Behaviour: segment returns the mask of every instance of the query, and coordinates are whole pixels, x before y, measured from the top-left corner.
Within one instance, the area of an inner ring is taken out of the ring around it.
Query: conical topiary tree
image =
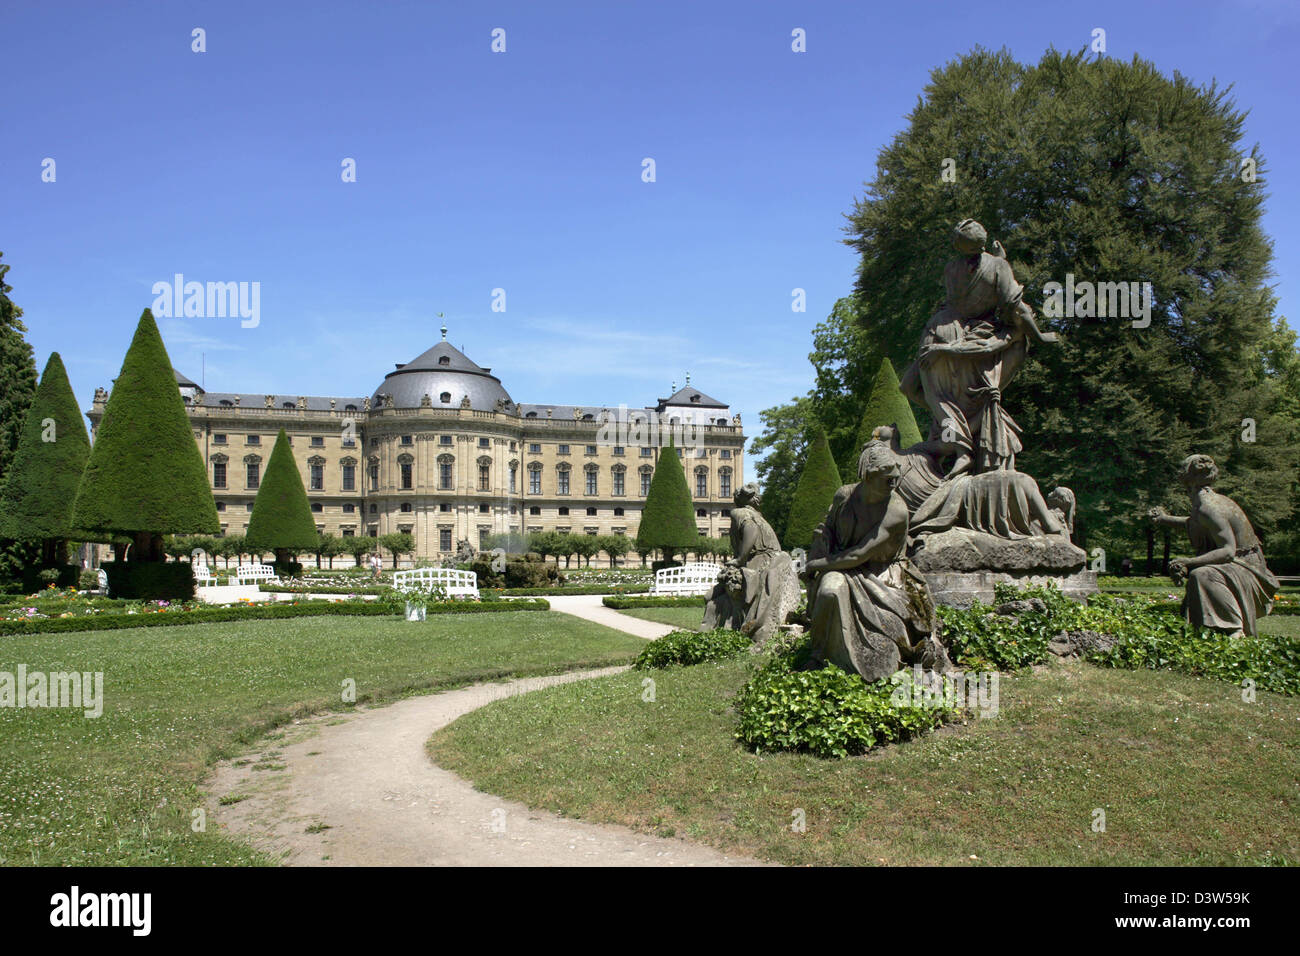
[[[817,427],[813,443],[809,447],[802,472],[792,500],[791,509],[783,543],[787,549],[808,548],[817,527],[823,521],[841,483],[839,472],[831,452],[824,430]]]
[[[906,448],[921,441],[922,437],[909,401],[900,390],[899,380],[890,359],[886,357],[882,361],[873,383],[859,427],[856,446],[852,451],[852,463],[846,463],[846,468],[856,469],[856,461],[864,445],[871,440],[873,430],[880,426],[898,425],[900,448]]]
[[[671,561],[674,551],[696,547],[699,536],[692,503],[683,468],[674,445],[671,441],[667,449],[661,449],[642,513],[637,536],[638,547],[662,550],[665,560]]]
[[[317,545],[319,538],[306,492],[285,431],[281,428],[261,481],[245,536],[247,547],[253,552],[274,551],[278,563],[287,562],[290,554],[312,551]]]
[[[116,535],[131,535],[135,540],[129,557],[132,562],[162,561],[162,536],[167,533],[187,534],[218,533],[220,526],[203,459],[196,444],[173,369],[150,309],[143,313],[100,422],[74,506],[73,523],[77,529],[108,539]]]
[[[25,338],[26,328],[21,319],[22,309],[7,296],[12,289],[4,279],[10,267],[0,260],[0,487],[3,487],[17,449],[29,406],[33,400],[37,383],[37,372],[32,348]],[[36,557],[33,545],[0,540],[0,579],[14,577]]]
[[[0,495],[0,538],[42,542],[42,566],[63,565],[66,559],[66,541],[71,536],[73,504],[90,451],[90,444],[83,418],[60,357],[56,351],[48,360],[27,417],[13,465]]]

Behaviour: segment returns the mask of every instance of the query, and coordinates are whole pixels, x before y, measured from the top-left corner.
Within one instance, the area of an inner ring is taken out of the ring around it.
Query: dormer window
[[[440,402],[444,404],[451,404],[451,392],[445,392],[440,393]]]
[[[690,398],[690,402],[698,404],[701,399],[699,393],[693,394]]]
[[[293,409],[297,406],[292,402],[283,402],[281,407],[284,409]]]
[[[447,356],[440,356],[437,363],[441,366],[450,366],[450,358]]]

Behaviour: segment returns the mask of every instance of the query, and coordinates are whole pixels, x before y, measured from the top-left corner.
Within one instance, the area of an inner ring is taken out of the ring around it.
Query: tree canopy
[[[198,449],[168,355],[151,312],[147,308],[142,314],[100,422],[74,505],[74,525],[103,537],[114,534],[218,533],[219,521],[202,457]]]
[[[663,551],[666,558],[671,558],[671,552],[693,548],[699,539],[692,501],[681,462],[674,444],[670,442],[666,448],[661,448],[642,513],[637,536],[638,545]]]
[[[245,536],[247,546],[254,551],[270,551],[296,553],[314,553],[320,541],[306,492],[285,430],[281,428],[261,479]]]
[[[0,496],[0,537],[31,541],[67,539],[73,535],[72,514],[73,503],[90,451],[90,443],[83,418],[58,352],[51,354],[32,402],[14,461]],[[46,554],[46,559],[61,563],[63,556]]]
[[[878,155],[875,176],[849,216],[847,241],[860,255],[855,288],[814,332],[816,384],[801,413],[826,426],[834,448],[851,426],[856,436],[869,375],[885,357],[901,369],[914,359],[920,332],[942,298],[940,281],[954,224],[966,217],[978,219],[1003,246],[1042,328],[1062,334],[1061,344],[1034,348],[1002,401],[1024,431],[1025,450],[1016,462],[1046,489],[1062,483],[1074,489],[1079,508],[1077,533],[1107,548],[1133,547],[1143,536],[1144,513],[1152,504],[1180,504],[1175,477],[1178,462],[1194,451],[1213,455],[1221,470],[1220,490],[1239,501],[1266,541],[1294,521],[1300,447],[1294,334],[1274,313],[1276,300],[1267,284],[1272,249],[1261,228],[1265,162],[1258,150],[1241,142],[1244,116],[1220,89],[1162,75],[1152,64],[1048,51],[1035,66],[1018,63],[1008,53],[976,50],[934,71],[905,127]],[[1045,313],[1048,282],[1132,282],[1149,291],[1150,318],[1096,314]],[[754,449],[800,437],[788,405],[762,415],[783,428],[760,436]]]
[[[807,549],[811,544],[814,532],[826,516],[836,492],[842,484],[840,474],[823,431],[818,427],[814,440],[809,449],[793,499],[786,531],[782,539],[786,549],[802,548]]]

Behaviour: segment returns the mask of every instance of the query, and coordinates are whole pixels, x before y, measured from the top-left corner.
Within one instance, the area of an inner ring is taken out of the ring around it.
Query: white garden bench
[[[400,591],[427,591],[435,587],[441,587],[448,597],[465,597],[480,598],[476,573],[472,571],[443,568],[420,568],[395,572],[393,576],[393,587]]]
[[[194,565],[192,569],[194,578],[197,586],[215,585],[217,579],[206,564],[199,563]]]
[[[99,590],[103,596],[108,596],[108,577],[106,572],[103,568],[97,569],[97,581]]]
[[[261,564],[239,566],[235,574],[235,579],[238,585],[269,583],[277,581],[277,576],[273,567]]]
[[[656,572],[655,581],[650,593],[656,595],[701,595],[710,593],[716,584],[718,577],[722,570],[721,566],[713,563],[691,563],[682,566],[663,568]]]

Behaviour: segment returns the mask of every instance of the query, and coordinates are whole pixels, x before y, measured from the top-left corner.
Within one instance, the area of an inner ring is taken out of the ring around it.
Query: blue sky
[[[215,392],[360,395],[436,341],[443,311],[452,342],[499,375],[517,402],[648,404],[685,379],[732,405],[755,435],[760,411],[811,387],[810,330],[851,286],[854,257],[841,243],[843,216],[872,174],[877,151],[901,128],[932,68],[981,44],[1033,62],[1048,48],[1080,50],[1102,26],[1111,57],[1147,57],[1165,72],[1233,84],[1237,106],[1250,109],[1245,144],[1258,142],[1270,165],[1265,229],[1274,240],[1280,311],[1300,325],[1300,224],[1294,214],[1300,155],[1294,62],[1300,42],[1300,5],[1284,2],[902,4],[862,3],[382,3],[6,2],[0,64],[4,103],[0,121],[0,246],[40,364],[59,350],[83,406],[116,375],[137,319],[160,279],[260,282],[262,315],[255,329],[227,317],[159,320],[174,365]],[[791,312],[791,289],[806,289],[807,312]],[[807,31],[807,53],[790,51],[792,29]],[[343,158],[357,160],[357,183],[341,182]],[[192,28],[206,30],[206,53],[191,52]],[[493,28],[506,30],[506,53],[490,51]],[[643,157],[655,159],[657,182],[641,182]],[[56,160],[56,182],[40,180],[45,157]],[[506,290],[506,312],[491,311],[494,288]]]

